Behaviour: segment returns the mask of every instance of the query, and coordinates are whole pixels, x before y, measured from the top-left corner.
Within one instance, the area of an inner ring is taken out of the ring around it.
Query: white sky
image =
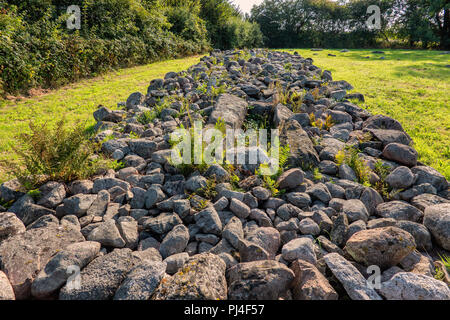
[[[253,5],[258,4],[259,4],[264,0],[233,0],[233,3],[239,5],[240,8],[243,13],[250,13],[250,11]]]

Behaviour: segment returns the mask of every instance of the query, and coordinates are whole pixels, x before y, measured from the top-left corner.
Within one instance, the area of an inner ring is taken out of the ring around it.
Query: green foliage
[[[323,177],[323,176],[320,172],[318,167],[315,167],[313,170],[313,177],[315,181],[320,181]]]
[[[320,119],[322,118],[316,119],[314,113],[310,113],[309,116],[311,125],[320,129],[329,130],[334,124],[330,115],[327,116],[325,120]]]
[[[339,151],[335,158],[338,166],[342,165],[344,163],[353,169],[357,177],[358,182],[366,186],[370,186],[369,179],[370,173],[370,169],[363,159],[359,158],[359,150],[351,146],[346,146],[344,149]]]
[[[72,128],[68,128],[64,119],[61,119],[54,128],[50,128],[47,124],[40,125],[33,122],[29,123],[31,133],[23,133],[17,136],[18,145],[12,147],[22,161],[18,164],[11,164],[11,167],[17,178],[25,185],[30,187],[35,186],[47,180],[56,180],[69,181],[86,178],[92,175],[98,170],[102,168],[109,168],[116,164],[95,154],[98,150],[98,145],[92,143],[85,134],[85,128],[84,124],[80,124],[76,125]]]
[[[208,179],[207,180],[207,185],[204,187],[196,191],[197,194],[207,199],[211,199],[210,200],[217,196],[216,185],[216,180],[212,178]]]

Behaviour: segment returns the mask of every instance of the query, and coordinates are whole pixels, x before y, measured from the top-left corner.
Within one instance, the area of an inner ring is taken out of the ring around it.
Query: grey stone
[[[235,129],[240,129],[245,119],[247,112],[247,102],[240,98],[233,95],[227,94],[223,94],[218,97],[217,102],[208,120],[208,123],[214,125],[220,119],[226,123],[227,127]]]
[[[430,231],[433,237],[440,246],[446,250],[450,250],[450,203],[445,203],[426,207],[424,215],[423,223]]]
[[[313,242],[308,238],[299,238],[292,240],[285,244],[282,248],[282,258],[288,261],[293,261],[297,259],[301,259],[316,265],[317,261],[316,254],[315,254]]]
[[[64,250],[60,251],[54,256],[51,259],[39,273],[33,282],[31,288],[32,295],[37,298],[44,298],[49,296],[61,288],[67,281],[74,271],[73,266],[77,266],[80,270],[92,261],[98,254],[100,250],[100,242],[85,241],[68,245]]]
[[[227,285],[225,275],[226,264],[219,256],[209,253],[191,256],[179,272],[178,272],[158,287],[152,298],[154,300],[223,300],[227,298]]]
[[[78,194],[71,197],[64,199],[63,203],[64,205],[64,210],[65,214],[70,215],[75,215],[78,217],[84,216],[94,201],[97,197],[97,195],[85,194]]]
[[[443,282],[424,275],[407,272],[398,272],[391,279],[385,282],[382,282],[379,292],[388,300],[450,300],[450,288]]]
[[[365,230],[356,233],[346,242],[345,250],[352,256],[354,260],[367,266],[373,265],[377,265],[381,268],[388,268],[397,264],[411,252],[415,249],[416,245],[414,239],[410,233],[396,227],[386,227],[382,228],[378,228]]]
[[[382,152],[382,156],[389,160],[392,160],[410,167],[415,166],[417,162],[418,154],[416,150],[406,145],[399,143],[391,143],[386,145]]]
[[[0,271],[0,301],[11,300],[15,300],[15,296],[14,291],[6,275],[3,271]]]
[[[369,217],[369,214],[363,202],[357,199],[351,199],[344,202],[342,210],[347,216],[350,223],[358,220],[362,220],[367,222]]]
[[[205,233],[210,233],[218,235],[221,235],[222,229],[222,224],[220,219],[214,207],[209,207],[195,214],[194,217],[196,223],[201,229]]]
[[[250,213],[250,208],[244,203],[234,198],[232,198],[230,202],[230,210],[238,217],[244,219],[248,217]]]
[[[72,228],[64,228],[59,226],[51,225],[52,226],[28,230],[22,233],[10,237],[0,243],[0,252],[1,270],[7,275],[15,293],[16,299],[28,299],[31,293],[31,284],[39,272],[47,263],[55,253],[64,249],[70,244],[85,240],[82,234],[78,231]]]
[[[341,247],[344,245],[347,239],[347,235],[349,228],[348,219],[346,214],[342,213],[340,213],[335,219],[333,222],[333,226],[330,233],[330,238],[332,242]]]
[[[415,180],[415,176],[409,168],[404,166],[400,166],[396,168],[385,178],[385,180],[392,188],[399,189],[405,189],[409,187],[413,184]]]
[[[419,223],[408,221],[398,221],[395,226],[408,232],[413,236],[417,247],[420,250],[431,251],[432,249],[431,235],[427,228],[423,225]]]
[[[397,220],[406,220],[416,222],[422,218],[423,214],[420,210],[404,201],[392,201],[379,204],[376,209],[376,214],[381,217],[386,218],[393,218]]]
[[[320,228],[318,224],[313,220],[309,218],[305,218],[301,220],[299,224],[299,230],[301,234],[305,235],[309,235],[318,236],[320,233]]]
[[[166,271],[167,274],[172,275],[176,273],[184,264],[189,258],[189,254],[185,252],[174,254],[163,260],[167,264]]]
[[[124,216],[125,217],[121,217],[117,220],[117,224],[116,224],[122,238],[125,242],[125,247],[128,248],[133,249],[133,250],[137,247],[139,238],[138,227],[138,223],[132,217]]]
[[[263,260],[251,262],[241,263],[234,266],[227,271],[227,277],[229,285],[229,293],[228,298],[232,300],[276,300],[282,295],[287,292],[294,278],[294,273],[282,263],[272,260]]]
[[[286,195],[287,201],[300,208],[304,208],[309,206],[311,204],[311,200],[310,196],[306,193],[296,192],[292,192],[287,194]]]
[[[357,177],[355,172],[351,167],[344,163],[339,166],[339,177],[342,179],[344,179],[352,181],[357,181]]]
[[[25,232],[26,229],[24,224],[23,223],[14,213],[10,212],[4,212],[0,213],[0,241],[4,240],[5,239],[10,236],[13,236],[20,233]]]
[[[132,259],[132,251],[127,248],[123,249],[116,249],[110,253],[97,257],[80,272],[80,287],[73,287],[70,282],[61,289],[59,295],[59,300],[108,300],[114,297],[115,293],[121,284],[125,279],[128,273],[133,266],[135,260]]]
[[[207,186],[207,179],[200,175],[197,176],[194,176],[190,178],[186,181],[185,187],[188,191],[195,192]]]
[[[87,237],[87,240],[100,242],[104,246],[118,248],[123,248],[126,243],[122,237],[120,233],[118,228],[117,228],[115,220],[111,219],[102,223],[96,228],[91,231]]]
[[[48,208],[53,209],[58,205],[61,204],[66,196],[66,192],[64,184],[58,183],[54,188],[45,194],[44,195],[37,203],[37,204]]]
[[[178,215],[174,213],[162,213],[157,216],[148,218],[143,222],[144,229],[160,235],[164,234],[170,231],[175,226],[182,223],[182,221]]]
[[[236,217],[232,217],[223,229],[222,233],[222,237],[228,241],[234,248],[238,249],[239,247],[239,243],[244,237],[244,233],[241,221]]]
[[[356,267],[355,267],[347,260],[337,253],[330,253],[326,255],[325,254],[324,259],[326,264],[333,274],[343,286],[349,296],[353,300],[382,300],[382,299],[375,290],[369,287],[366,280]]]
[[[114,296],[114,300],[149,300],[152,295],[165,275],[166,263],[148,260],[146,260],[131,269],[131,270],[127,275],[125,279],[117,290]]]
[[[166,258],[171,255],[183,252],[187,245],[189,240],[189,232],[187,228],[182,224],[174,226],[174,228],[166,235],[161,243],[159,250],[163,258]]]
[[[304,179],[304,173],[301,169],[297,168],[293,168],[286,171],[281,174],[277,180],[278,187],[281,189],[292,189],[302,184]]]
[[[435,169],[428,166],[416,166],[411,169],[412,173],[416,174],[418,176],[415,184],[418,185],[425,183],[429,183],[439,191],[447,189],[448,183],[444,176]]]

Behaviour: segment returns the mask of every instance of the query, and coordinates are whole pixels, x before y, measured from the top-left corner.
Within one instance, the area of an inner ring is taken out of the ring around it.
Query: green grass
[[[290,52],[297,51],[301,56],[313,58],[315,66],[332,71],[333,80],[346,80],[356,88],[351,92],[359,92],[364,94],[366,102],[359,105],[368,109],[374,114],[384,114],[392,117],[400,122],[405,130],[414,140],[414,146],[418,152],[420,161],[435,168],[450,181],[450,68],[445,66],[450,64],[450,55],[441,55],[439,51],[409,50],[382,50],[386,54],[374,54],[369,50],[351,50],[343,54],[337,50],[326,50],[316,52],[306,49],[297,49],[293,50],[281,50]],[[328,53],[336,54],[336,57],[328,56]],[[385,56],[385,60],[380,60],[381,56]]]
[[[11,144],[15,143],[15,136],[22,132],[28,132],[28,123],[32,118],[39,123],[48,122],[53,125],[65,114],[69,123],[74,123],[79,120],[86,121],[86,127],[93,125],[95,121],[92,114],[99,104],[115,109],[118,102],[125,101],[131,93],[139,91],[145,94],[151,79],[161,78],[169,71],[181,71],[198,62],[200,56],[187,57],[189,58],[164,61],[120,70],[108,73],[102,76],[81,81],[53,91],[43,95],[23,99],[19,101],[0,100],[0,160],[15,160],[16,156],[12,153]],[[0,183],[11,178],[6,169],[0,165]]]

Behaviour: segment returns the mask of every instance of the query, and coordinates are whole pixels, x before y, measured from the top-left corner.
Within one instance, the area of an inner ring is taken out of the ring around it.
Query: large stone
[[[386,227],[382,228],[363,230],[352,235],[346,244],[345,249],[353,258],[354,260],[367,266],[376,265],[382,268],[388,268],[397,264],[405,257],[415,249],[416,245],[414,239],[410,233],[396,227]]]
[[[344,214],[346,214],[350,223],[358,220],[362,220],[366,222],[368,221],[369,215],[369,214],[363,202],[357,199],[351,199],[344,202],[342,210]]]
[[[1,271],[0,272],[0,301],[5,300],[15,300],[15,296],[14,291],[5,273]]]
[[[403,221],[397,221],[395,225],[397,227],[410,233],[414,238],[416,245],[417,249],[423,251],[432,251],[432,246],[431,235],[427,228],[422,224],[410,221],[401,220]]]
[[[383,149],[382,156],[387,159],[392,160],[410,167],[415,166],[417,162],[418,155],[417,151],[413,148],[403,144],[397,143],[390,143]]]
[[[149,300],[165,275],[166,267],[166,263],[162,262],[147,260],[145,260],[136,266],[131,270],[114,295],[114,300]]]
[[[0,243],[0,253],[1,269],[7,275],[16,295],[16,299],[25,299],[29,297],[31,292],[31,284],[39,272],[47,263],[54,254],[64,249],[70,244],[85,240],[82,234],[74,228],[66,228],[52,224],[47,227],[37,228],[12,236]]]
[[[407,167],[403,166],[400,166],[396,168],[385,178],[385,180],[389,185],[391,187],[397,189],[405,189],[409,187],[414,183],[415,179],[415,177],[411,170]]]
[[[379,291],[387,300],[450,300],[450,290],[447,284],[431,277],[410,272],[398,272],[390,280],[381,283],[381,287]]]
[[[270,227],[262,227],[256,229],[246,236],[248,240],[258,245],[262,248],[266,250],[269,255],[270,259],[274,259],[277,253],[281,243],[281,239],[279,231],[274,228]]]
[[[223,300],[227,299],[227,286],[225,276],[225,271],[226,267],[225,263],[219,256],[208,253],[203,253],[191,257],[178,272],[166,281],[163,281],[157,289],[152,298],[155,300]]]
[[[210,233],[218,235],[221,235],[222,229],[222,223],[214,207],[211,206],[195,214],[194,218],[198,227],[205,233]]]
[[[61,290],[59,296],[59,300],[108,300],[112,298],[132,267],[136,260],[133,258],[131,249],[126,248],[124,249],[116,249],[110,253],[99,257],[95,259],[86,267],[80,273],[80,279],[79,286],[74,285],[72,282],[68,282]]]
[[[84,216],[92,204],[97,198],[97,195],[85,194],[78,194],[71,197],[64,199],[63,203],[64,205],[64,210],[65,214],[70,215],[75,215],[78,217]]]
[[[417,179],[415,183],[417,186],[424,183],[428,183],[435,187],[437,191],[445,190],[448,187],[448,183],[445,177],[435,169],[428,166],[416,166],[411,169],[412,173],[417,174]]]
[[[293,261],[299,259],[304,260],[313,264],[316,265],[317,261],[316,255],[314,249],[314,245],[311,239],[304,237],[306,238],[298,238],[290,241],[283,246],[282,251],[282,258],[288,261]]]
[[[126,243],[121,235],[114,219],[110,219],[102,223],[97,227],[91,231],[87,237],[87,240],[91,241],[95,241],[99,242],[104,246],[116,248],[123,248]]]
[[[214,125],[220,119],[225,122],[226,126],[235,129],[240,129],[245,119],[247,112],[247,103],[245,100],[230,94],[223,94],[220,95],[214,108],[209,118],[208,123]]]
[[[302,184],[304,179],[304,173],[301,169],[297,168],[293,168],[286,171],[281,174],[277,181],[278,187],[281,189],[289,189],[294,188]]]
[[[48,208],[53,209],[58,205],[62,203],[62,202],[66,196],[66,190],[64,184],[60,183],[57,183],[54,187],[53,189],[52,189],[43,196],[36,204],[41,205]]]
[[[282,263],[272,260],[263,260],[251,262],[240,263],[230,268],[227,272],[227,277],[229,285],[229,299],[236,300],[276,300],[288,290],[294,278],[294,273]]]
[[[380,203],[376,208],[376,214],[384,218],[393,218],[397,220],[406,220],[416,222],[422,218],[423,214],[420,210],[404,201],[389,201],[391,202]]]
[[[303,260],[296,260],[291,264],[291,268],[295,274],[295,278],[292,287],[293,298],[297,300],[338,300],[338,295],[334,289],[327,280],[314,265]]]
[[[450,203],[444,203],[430,206],[425,209],[423,223],[430,231],[433,237],[440,246],[446,250],[450,250]]]
[[[160,235],[164,234],[170,231],[175,226],[183,223],[179,216],[175,213],[162,213],[157,216],[148,218],[143,221],[143,225],[144,229]]]
[[[161,243],[159,249],[161,254],[164,259],[169,256],[179,253],[183,252],[187,245],[189,240],[189,233],[188,228],[183,225],[184,224],[179,224],[174,227],[165,237]]]
[[[37,298],[45,298],[55,292],[63,286],[74,271],[73,266],[77,267],[81,270],[96,257],[100,250],[100,243],[89,241],[70,244],[63,250],[57,253],[40,272],[32,284],[31,289],[32,295]]]
[[[353,300],[383,300],[374,289],[368,286],[368,284],[366,280],[356,267],[354,266],[347,260],[337,253],[330,253],[324,256],[324,260],[326,264],[333,274],[343,286],[349,296]]]
[[[277,104],[279,105],[276,105],[273,111],[273,124],[275,127],[276,128],[280,125],[282,121],[285,121],[290,118],[293,114],[293,112],[287,107],[281,104]]]
[[[10,236],[24,232],[25,232],[26,229],[24,224],[23,223],[14,213],[10,212],[2,212],[4,213],[0,213],[0,242]]]
[[[0,200],[7,203],[13,200],[15,201],[16,200],[23,196],[24,194],[23,190],[20,190],[23,188],[21,184],[17,179],[13,179],[5,182],[0,185]]]
[[[320,162],[318,154],[314,148],[313,144],[308,135],[302,128],[300,124],[295,120],[290,119],[286,121],[280,129],[280,141],[281,145],[289,145],[290,149],[290,156],[288,160],[289,164],[295,167],[307,168],[312,166],[314,167],[318,166],[319,162]]]

